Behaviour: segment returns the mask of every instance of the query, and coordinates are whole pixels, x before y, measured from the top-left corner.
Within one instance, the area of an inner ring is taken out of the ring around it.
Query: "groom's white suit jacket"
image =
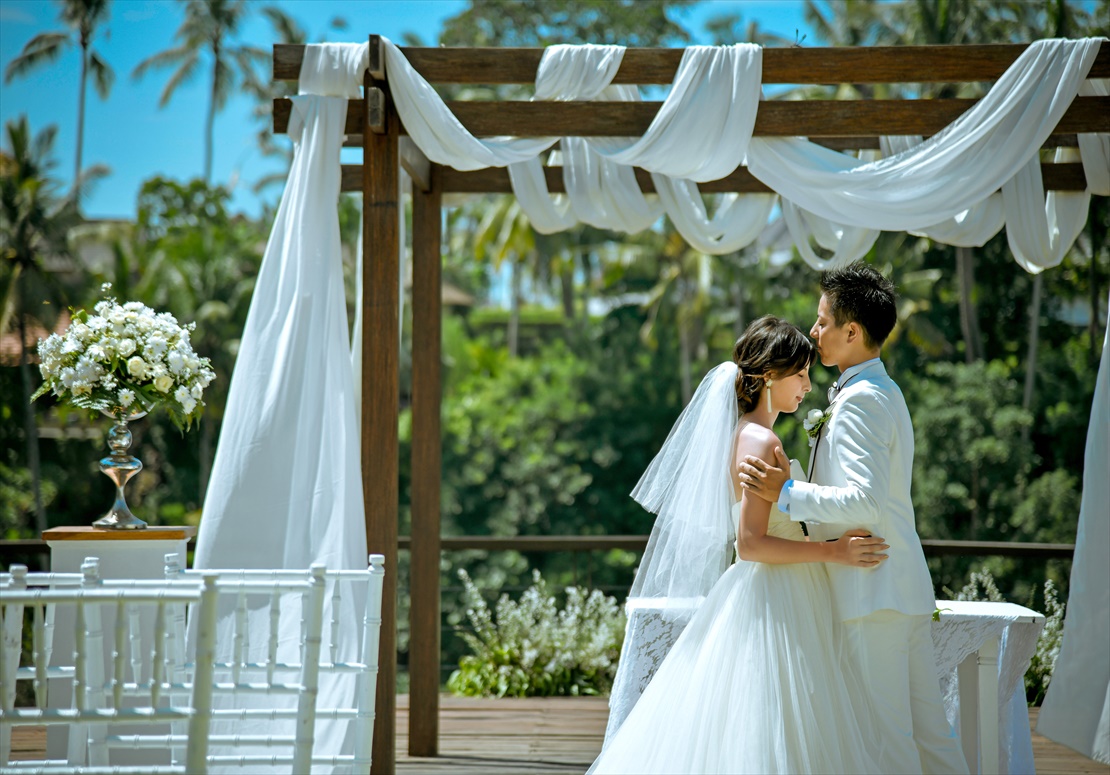
[[[917,532],[911,498],[911,479],[914,450],[913,428],[903,394],[877,359],[848,380],[831,405],[832,412],[810,461],[810,482],[795,480],[789,493],[789,517],[794,521],[806,521],[812,540],[837,539],[845,530],[861,527],[887,540],[889,558],[876,568],[856,568],[834,563],[827,564],[838,619],[854,619],[887,608],[909,615],[930,614],[936,609],[931,579]]]

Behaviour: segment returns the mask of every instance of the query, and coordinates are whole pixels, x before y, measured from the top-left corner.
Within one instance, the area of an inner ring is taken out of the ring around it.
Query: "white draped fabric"
[[[1037,154],[1078,92],[1099,50],[1100,39],[1048,40],[1034,42],[972,108],[938,134],[911,149],[869,164],[801,139],[752,138],[747,164],[751,173],[786,198],[820,216],[846,224],[888,230],[913,230],[931,226],[968,209],[995,192]]]
[[[323,562],[330,569],[366,568],[366,555],[359,449],[338,225],[340,154],[349,93],[356,92],[366,65],[364,46],[308,46],[301,87],[336,96],[304,95],[294,97],[289,132],[295,148],[294,160],[259,273],[234,372],[200,528],[194,567],[199,568],[304,568]],[[338,639],[341,658],[357,662],[361,601],[346,597]],[[319,698],[320,707],[352,707],[355,688],[353,676],[322,676]],[[317,752],[351,753],[348,721],[318,723]],[[299,612],[282,605],[281,649],[296,652]],[[251,611],[248,643],[264,648],[269,622],[264,612]],[[230,659],[232,612],[221,612],[218,660]],[[285,698],[263,697],[261,707],[277,707]],[[246,734],[248,725],[236,723],[233,730]]]
[[[657,115],[642,138],[563,138],[561,155],[567,196],[552,198],[547,192],[539,154],[551,148],[558,138],[480,140],[469,133],[393,44],[386,41],[388,75],[402,122],[430,160],[462,170],[506,165],[522,208],[543,234],[565,229],[579,222],[633,233],[655,222],[661,209],[639,191],[631,166],[650,170],[663,208],[686,240],[701,252],[717,254],[738,250],[754,241],[775,203],[769,195],[727,196],[710,218],[694,182],[724,178],[741,163],[783,197],[783,216],[802,258],[817,269],[841,265],[867,253],[880,230],[907,230],[955,245],[980,246],[1008,221],[1014,234],[1009,238],[1019,263],[1031,273],[1060,262],[1086,217],[1086,193],[1058,192],[1043,201],[1037,159],[1039,150],[1077,93],[1106,95],[1106,82],[1085,80],[1102,39],[1039,41],[1031,45],[973,108],[931,139],[896,138],[884,143],[885,159],[857,159],[799,138],[752,138],[761,92],[761,49],[751,45],[686,48],[670,91]],[[535,100],[639,100],[635,87],[610,85],[625,50],[618,46],[555,46],[546,50],[537,73]],[[1092,191],[1099,193],[1110,187],[1107,136],[1080,136],[1081,159]],[[827,260],[816,255],[810,240],[833,254]]]
[[[1107,556],[1110,545],[1110,481],[1106,474],[1110,467],[1110,349],[1110,319],[1108,315],[1108,332],[1103,346],[1085,449],[1082,498],[1062,643],[1055,670],[1040,712],[1037,728],[1039,733],[1098,761],[1110,764],[1110,660],[1107,656],[1107,646],[1110,642],[1110,566]]]

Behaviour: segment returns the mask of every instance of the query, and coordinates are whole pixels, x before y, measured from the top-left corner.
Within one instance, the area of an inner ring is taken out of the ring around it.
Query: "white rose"
[[[814,409],[809,412],[806,419],[811,425],[815,424],[820,421],[823,416],[822,410]]]
[[[127,363],[128,372],[134,377],[138,379],[143,379],[149,374],[149,365],[141,358],[136,356],[129,359]]]
[[[134,340],[130,338],[126,338],[119,341],[118,350],[121,357],[128,357],[132,355],[136,349],[136,345]]]
[[[160,336],[156,335],[150,338],[147,343],[145,348],[148,356],[160,357],[167,351],[167,341]]]
[[[155,378],[154,385],[157,390],[163,393],[169,392],[173,385],[173,378],[168,375],[163,375]]]

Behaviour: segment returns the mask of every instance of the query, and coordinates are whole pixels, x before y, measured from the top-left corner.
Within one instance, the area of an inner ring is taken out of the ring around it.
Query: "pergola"
[[[348,101],[345,146],[363,148],[363,164],[342,166],[342,191],[362,193],[363,206],[361,454],[367,546],[387,557],[373,755],[375,773],[394,771],[398,519],[398,481],[400,201],[400,169],[404,169],[412,180],[412,494],[409,754],[416,756],[437,755],[440,639],[440,520],[441,211],[444,193],[512,193],[508,172],[497,167],[465,173],[432,163],[408,137],[391,98],[382,40],[371,34],[363,98]],[[763,54],[762,83],[796,85],[983,82],[997,79],[1026,48],[1025,44],[903,47],[766,49]],[[964,113],[976,100],[950,99],[761,101],[754,136],[801,136],[838,150],[878,149],[880,135],[933,135]],[[531,101],[449,101],[453,114],[475,136],[586,136],[637,137],[645,132],[660,107],[660,102],[535,102]],[[543,50],[519,48],[406,48],[400,49],[414,68],[431,84],[533,84]],[[629,49],[612,83],[644,85],[670,84],[684,52],[680,49]],[[1110,132],[1110,97],[1076,97],[1044,147],[1077,146],[1077,133]],[[1081,163],[1042,164],[1045,190],[1084,190],[1086,183]],[[766,193],[772,191],[742,167],[726,177],[700,185],[703,193]],[[273,80],[297,83],[304,46],[274,45]],[[274,99],[274,132],[285,133],[292,108],[288,99]],[[1110,47],[1102,47],[1088,78],[1110,78]],[[550,192],[564,191],[561,169],[547,166],[544,171]],[[644,192],[654,191],[649,173],[638,169],[635,174]]]

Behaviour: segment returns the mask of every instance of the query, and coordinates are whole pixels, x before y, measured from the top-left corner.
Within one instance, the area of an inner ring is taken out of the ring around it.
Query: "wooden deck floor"
[[[607,704],[605,698],[544,698],[513,700],[480,700],[443,696],[441,700],[440,731],[440,756],[436,758],[415,758],[407,756],[408,695],[398,696],[397,770],[398,774],[505,775],[512,773],[584,773],[600,749],[607,717]],[[1097,763],[1033,733],[1033,748],[1037,772],[1043,775],[1110,775],[1110,766]],[[13,758],[42,757],[45,747],[45,737],[41,728],[18,728],[13,735]],[[1031,724],[1035,726],[1037,709],[1030,709]]]

